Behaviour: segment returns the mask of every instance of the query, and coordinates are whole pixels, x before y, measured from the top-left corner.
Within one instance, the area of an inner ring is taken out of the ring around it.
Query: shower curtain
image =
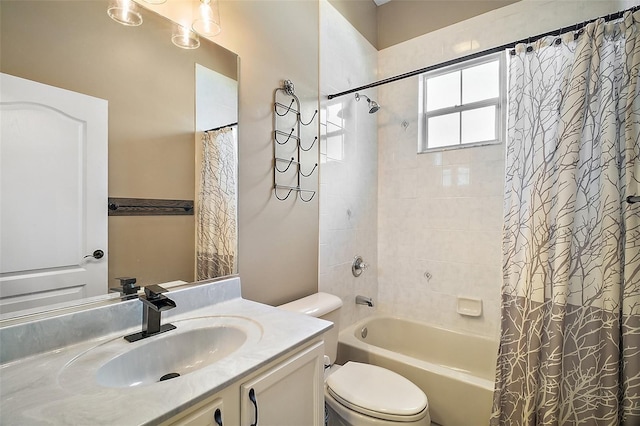
[[[638,80],[640,64],[639,13],[626,12],[617,23],[606,23],[601,19],[588,25],[575,42],[573,34],[543,38],[530,47],[518,45],[511,57],[509,75],[509,123],[506,162],[501,336],[491,425],[640,425],[640,206],[626,203],[626,196],[638,194],[640,174],[640,102]]]
[[[236,147],[234,129],[229,126],[220,130],[205,132],[202,139],[203,149],[200,178],[197,211],[196,238],[197,280],[201,280],[228,275],[235,273],[237,238],[236,215]]]

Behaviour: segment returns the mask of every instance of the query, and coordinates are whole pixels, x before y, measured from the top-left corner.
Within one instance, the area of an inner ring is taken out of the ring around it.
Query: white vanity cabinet
[[[315,426],[320,426],[324,424],[323,363],[324,348],[322,343],[317,343],[280,363],[255,377],[244,382],[240,387],[241,401],[241,426],[298,426],[302,425]]]
[[[223,397],[217,395],[212,402],[206,402],[203,407],[199,408],[194,411],[189,410],[189,414],[185,417],[181,417],[179,421],[169,424],[178,424],[184,426],[222,426],[226,424],[230,425],[232,420],[229,415],[226,419],[223,401]]]
[[[225,426],[323,426],[324,420],[323,366],[324,345],[322,341],[315,341],[300,350],[295,350],[281,357],[248,376],[163,423],[163,425],[202,426],[219,426],[218,420]]]

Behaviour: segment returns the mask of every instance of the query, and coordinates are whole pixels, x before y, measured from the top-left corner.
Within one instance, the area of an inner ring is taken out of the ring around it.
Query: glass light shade
[[[195,20],[193,21],[192,26],[193,30],[199,34],[205,36],[214,36],[220,33],[221,29],[219,12],[218,1],[216,0],[200,0]]]
[[[200,43],[198,35],[190,29],[178,24],[174,24],[173,27],[172,39],[173,44],[181,48],[186,49],[195,49],[199,47]]]
[[[158,4],[162,4],[166,2],[168,0],[143,0],[147,3],[156,5]]]
[[[130,26],[138,26],[142,24],[143,20],[136,3],[132,0],[110,0],[107,11],[108,16],[115,21],[123,25]]]

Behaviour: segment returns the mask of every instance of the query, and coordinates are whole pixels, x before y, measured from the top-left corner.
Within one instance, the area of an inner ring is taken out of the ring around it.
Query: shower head
[[[371,100],[370,98],[365,95],[360,95],[357,93],[355,93],[355,97],[356,101],[359,101],[361,96],[365,98],[366,98],[367,101],[369,105],[369,113],[372,114],[376,112],[380,109],[380,105],[375,101]]]

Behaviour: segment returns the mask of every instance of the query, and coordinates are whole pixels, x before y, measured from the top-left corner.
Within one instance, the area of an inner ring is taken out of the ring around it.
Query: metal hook
[[[306,152],[310,150],[311,150],[315,143],[318,139],[318,137],[317,135],[314,139],[314,140],[311,145],[307,148],[306,149],[301,146],[301,144],[299,144],[299,146],[301,150]],[[301,142],[300,140],[299,142]]]
[[[312,117],[309,121],[310,122],[305,123],[302,121],[301,114],[298,114],[298,119],[301,124],[305,126],[307,126],[312,123],[316,116],[318,112],[318,110],[316,109]]]
[[[318,165],[316,162],[313,168],[309,174],[304,174],[301,170],[300,173],[303,177],[310,177],[313,173],[317,167]]]
[[[290,111],[295,111],[295,110],[291,108],[291,107],[295,101],[296,100],[292,99],[289,105],[290,106],[287,106],[278,102],[274,103],[274,111],[277,115],[282,117],[283,116],[287,115]],[[278,113],[277,108],[279,106],[282,108],[286,108],[286,112],[285,112],[282,114]]]
[[[287,143],[292,137],[294,130],[294,128],[292,128],[290,133],[288,134],[285,133],[281,131],[277,130],[274,131],[274,138],[277,143],[281,145],[283,145]],[[279,134],[287,136],[287,138],[284,142],[280,142],[277,137],[278,133]],[[300,139],[294,136],[293,138],[298,140]]]
[[[281,201],[285,201],[289,197],[291,193],[294,189],[293,188],[289,188],[289,191],[288,191],[286,196],[282,198],[278,196],[277,189],[278,191],[278,186],[275,186],[274,189],[274,194],[277,199]]]
[[[310,202],[314,197],[316,193],[315,191],[311,191],[299,190],[298,193],[300,199],[304,202]],[[312,194],[310,198],[308,199],[304,199],[302,195],[302,192],[311,192]]]
[[[291,158],[288,163],[287,167],[283,170],[281,170],[277,167],[277,163],[275,164],[274,165],[274,166],[278,172],[283,173],[285,173],[290,167],[293,163],[294,161],[294,157],[291,157]],[[275,159],[278,161],[282,161],[286,162],[288,160],[277,158]]]

